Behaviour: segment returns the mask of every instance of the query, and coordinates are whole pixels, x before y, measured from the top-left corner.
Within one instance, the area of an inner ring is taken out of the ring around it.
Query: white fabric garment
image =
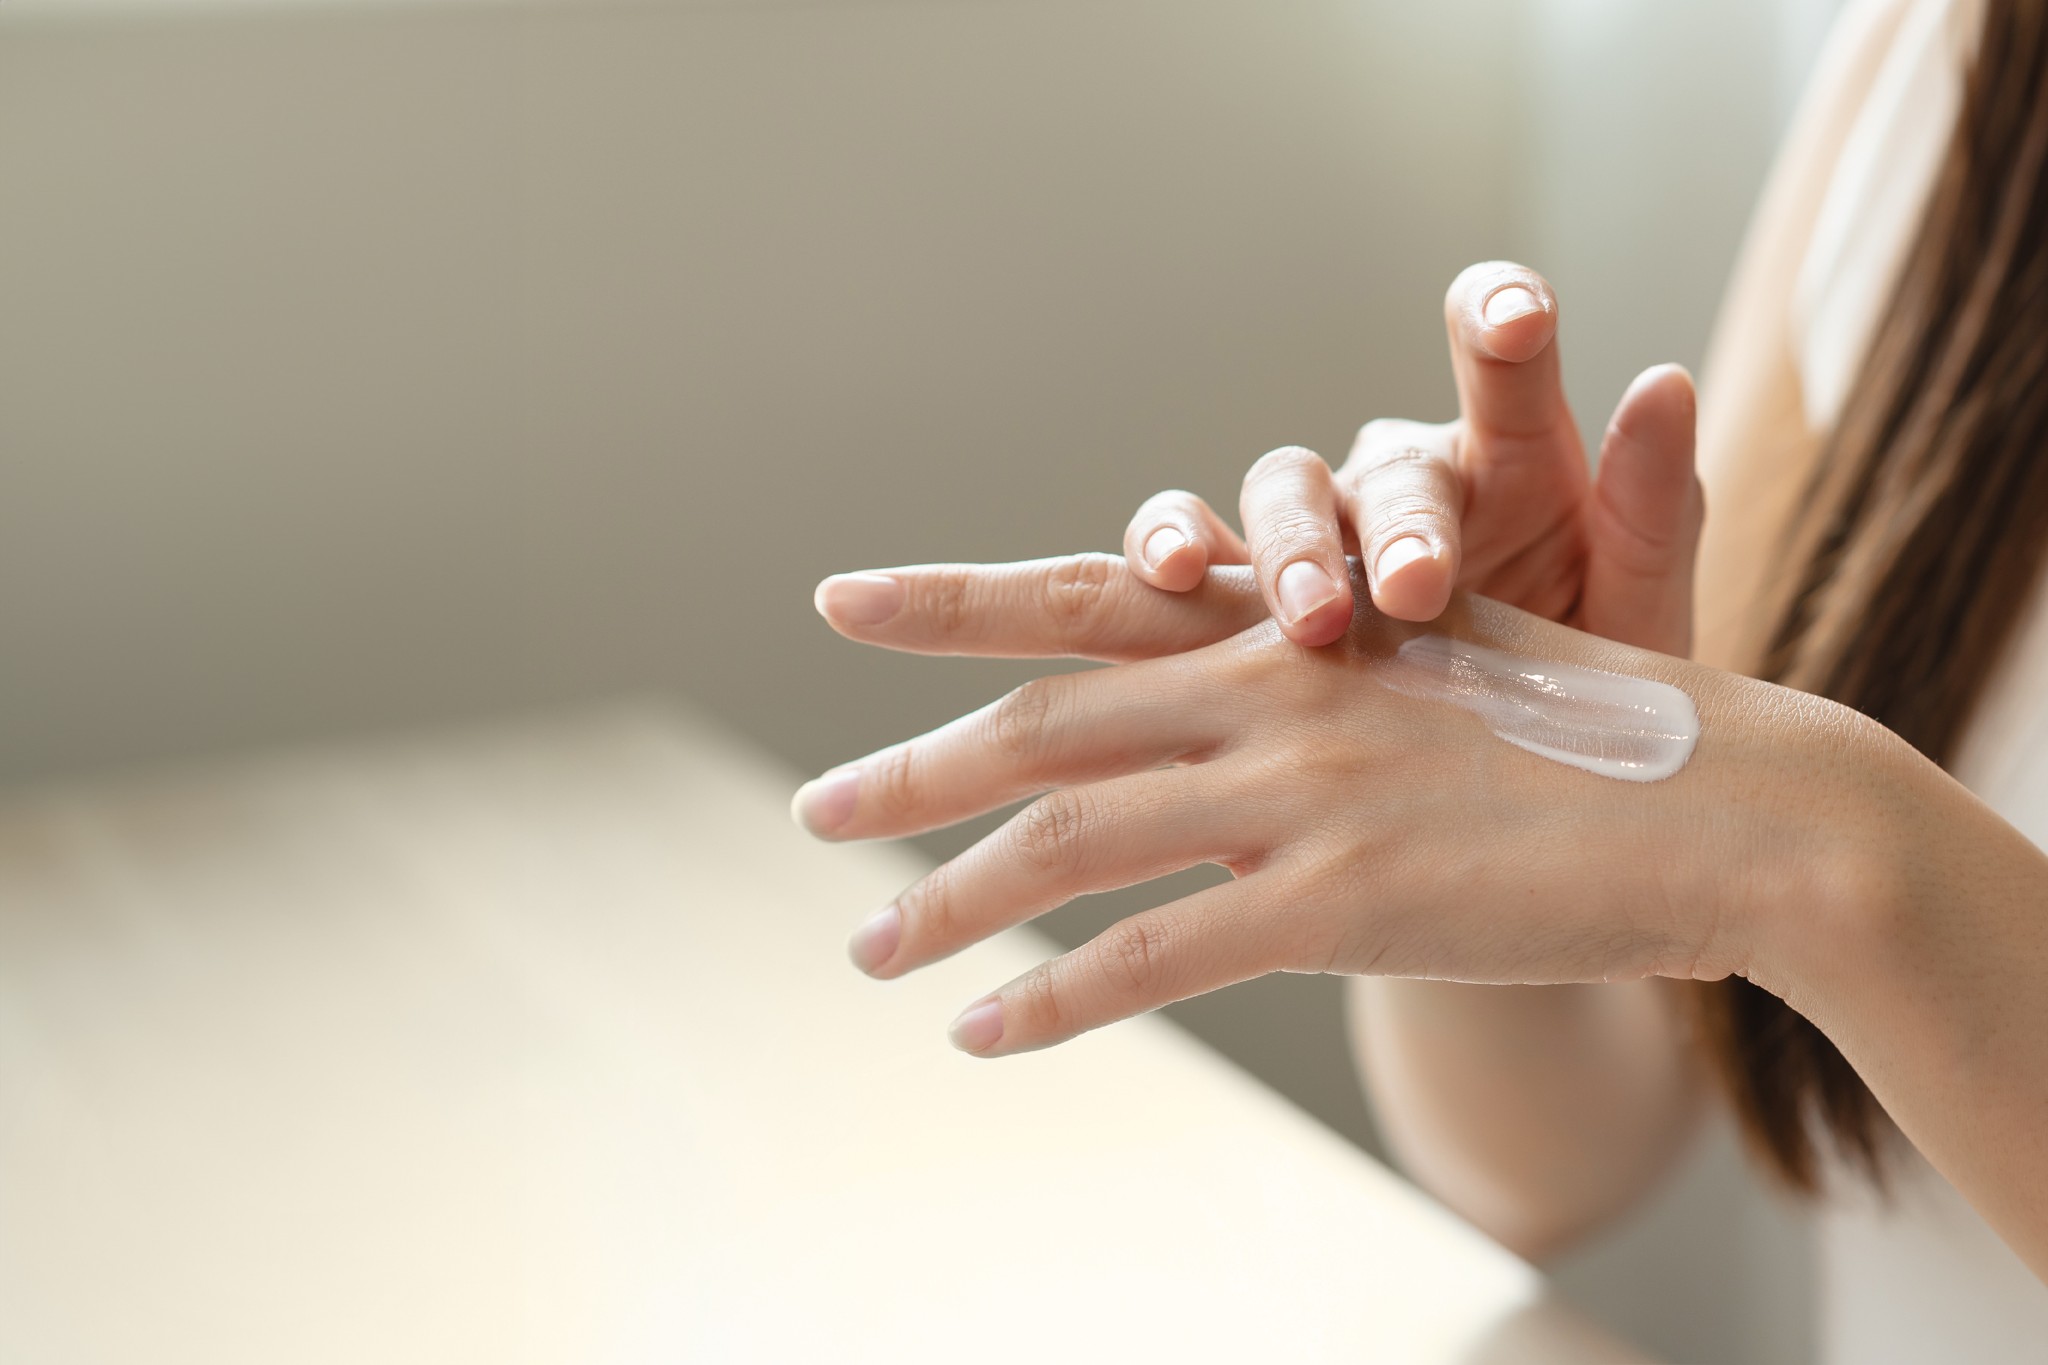
[[[1981,8],[1971,0],[1912,0],[1838,158],[1796,281],[1792,311],[1805,409],[1810,430],[1829,431],[1839,414],[1919,222],[1921,212],[1958,117],[1964,72],[1981,28]]]
[[[1832,174],[1798,279],[1793,305],[1794,343],[1807,415],[1814,431],[1828,431],[1838,417],[1913,236],[1959,111],[1963,75],[1982,24],[1977,0],[1902,0],[1906,7],[1894,40]],[[1819,1342],[1827,1365],[2048,1360],[2048,1291],[1960,1195],[1923,1160],[1903,1161],[1899,1186],[1888,1208],[1843,1171],[1832,1172],[1833,1195],[1819,1214]],[[2048,849],[2048,597],[2038,592],[2013,647],[1998,668],[1952,767],[1955,776],[2037,844]]]

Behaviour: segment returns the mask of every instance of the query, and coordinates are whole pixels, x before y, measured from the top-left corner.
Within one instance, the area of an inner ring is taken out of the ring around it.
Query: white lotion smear
[[[1404,695],[1454,704],[1479,716],[1497,737],[1532,753],[1600,775],[1640,782],[1661,780],[1681,770],[1694,750],[1700,728],[1697,710],[1685,692],[1665,683],[1567,664],[1543,662],[1444,637],[1427,635],[1409,639],[1373,673],[1385,686]]]

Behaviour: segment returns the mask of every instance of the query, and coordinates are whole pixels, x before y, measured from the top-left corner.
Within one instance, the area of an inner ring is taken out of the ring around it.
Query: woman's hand
[[[1341,637],[1353,617],[1354,593],[1344,565],[1347,553],[1360,557],[1374,606],[1397,620],[1429,621],[1443,611],[1456,586],[1604,637],[1684,657],[1690,651],[1692,576],[1704,506],[1693,468],[1695,400],[1691,378],[1678,366],[1658,366],[1639,375],[1621,399],[1605,432],[1597,478],[1589,476],[1583,440],[1564,397],[1558,364],[1556,295],[1540,275],[1514,264],[1492,262],[1468,267],[1451,286],[1444,305],[1462,416],[1447,425],[1383,419],[1361,428],[1346,464],[1335,473],[1314,453],[1292,446],[1261,457],[1244,479],[1240,508],[1247,539],[1241,539],[1200,497],[1179,490],[1158,494],[1141,507],[1124,535],[1125,560],[1144,582],[1175,592],[1193,589],[1211,564],[1251,564],[1269,612],[1292,641],[1316,647]]]
[[[948,825],[1037,793],[1046,793],[988,838],[906,891],[856,933],[850,952],[874,976],[896,977],[1084,894],[1145,881],[1206,861],[1230,868],[1237,880],[1133,917],[970,1007],[954,1025],[957,1044],[983,1056],[1036,1048],[1171,1001],[1277,969],[1530,983],[1746,973],[1769,910],[1791,907],[1818,918],[1833,871],[1829,814],[1848,754],[1874,726],[1829,703],[1580,634],[1484,599],[1456,598],[1432,632],[1524,656],[1672,683],[1694,700],[1703,729],[1689,764],[1664,782],[1630,783],[1577,770],[1504,743],[1469,711],[1381,686],[1386,658],[1419,628],[1367,611],[1333,648],[1302,649],[1269,621],[1248,570],[1217,570],[1196,593],[1151,593],[1114,558],[1082,556],[1010,566],[939,566],[843,576],[820,585],[819,608],[843,635],[894,649],[1013,656],[1068,654],[1131,660],[1117,667],[1039,679],[975,714],[807,783],[794,809],[812,832],[834,839],[894,837]]]

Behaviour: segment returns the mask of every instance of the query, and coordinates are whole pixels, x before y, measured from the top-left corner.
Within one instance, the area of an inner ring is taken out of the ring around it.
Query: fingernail
[[[956,1048],[971,1053],[981,1053],[995,1045],[1003,1035],[1002,1005],[1000,998],[992,996],[969,1007],[958,1016],[949,1028],[949,1039]]]
[[[1174,554],[1189,543],[1187,537],[1173,526],[1162,526],[1153,532],[1144,543],[1142,550],[1143,558],[1148,567],[1156,569]]]
[[[900,910],[894,903],[868,918],[852,935],[848,944],[849,957],[862,972],[872,974],[895,953],[900,940],[902,923]]]
[[[1510,285],[1497,291],[1486,300],[1483,309],[1484,319],[1489,326],[1498,327],[1543,309],[1541,302],[1533,292],[1519,285]]]
[[[826,836],[846,824],[853,814],[860,776],[858,767],[846,766],[828,773],[801,786],[792,799],[791,812],[797,823],[815,836]]]
[[[1434,551],[1426,540],[1415,536],[1405,536],[1390,543],[1383,551],[1376,564],[1376,582],[1383,585],[1402,570],[1421,560],[1434,558]]]
[[[1295,624],[1316,610],[1335,599],[1337,592],[1335,584],[1321,567],[1308,561],[1297,561],[1283,569],[1278,581],[1278,594],[1287,625]]]
[[[817,588],[814,601],[817,610],[829,619],[852,626],[874,626],[886,622],[901,610],[906,597],[900,581],[888,576],[869,573],[849,573],[826,578]]]

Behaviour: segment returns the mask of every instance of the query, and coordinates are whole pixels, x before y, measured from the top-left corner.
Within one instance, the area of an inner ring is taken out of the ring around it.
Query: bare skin
[[[1285,639],[1243,570],[1218,569],[1191,594],[1158,594],[1104,555],[1011,565],[914,567],[826,581],[818,597],[828,621],[852,639],[913,652],[1120,659],[1114,668],[1043,678],[949,726],[839,768],[798,792],[796,816],[821,838],[888,838],[938,828],[1043,792],[1005,826],[881,907],[850,945],[857,965],[884,979],[911,971],[1076,897],[1210,861],[1232,869],[1236,880],[1134,916],[967,1006],[952,1028],[955,1045],[987,1058],[1043,1047],[1158,1006],[1278,969],[1514,985],[1746,977],[1786,999],[1830,1034],[1909,1137],[2038,1274],[2048,1272],[2048,1003],[2037,984],[2048,964],[2048,858],[1945,774],[1873,722],[1818,698],[1590,636],[1482,598],[1455,597],[1431,631],[1520,655],[1668,682],[1695,700],[1703,729],[1690,763],[1666,780],[1634,784],[1586,773],[1502,743],[1464,709],[1376,685],[1372,673],[1417,626],[1366,611],[1341,641],[1312,650]]]
[[[1511,1247],[1539,1259],[1603,1226],[1657,1185],[1685,1144],[1710,1098],[1675,995],[1654,982],[1527,991],[1480,989],[1450,983],[1358,978],[1351,985],[1354,1048],[1385,1137],[1405,1169],[1440,1198]],[[1635,419],[1625,399],[1611,425],[1639,433],[1626,449],[1603,449],[1602,475],[1644,474],[1615,482],[1605,507],[1623,513],[1615,546],[1651,549],[1633,564],[1640,591],[1606,600],[1586,581],[1575,624],[1596,634],[1677,654],[1691,641],[1703,663],[1740,670],[1753,655],[1767,610],[1768,572],[1784,524],[1818,454],[1819,436],[1805,428],[1786,306],[1830,169],[1900,16],[1896,6],[1870,12],[1818,73],[1777,165],[1727,297],[1708,367],[1712,388],[1699,414],[1699,472],[1716,515],[1697,541],[1673,534],[1675,471],[1691,467],[1690,433],[1675,437],[1670,407]],[[1538,431],[1563,404],[1553,365],[1525,364],[1532,383],[1477,392],[1518,361],[1541,361],[1543,319],[1526,317],[1489,331],[1471,273],[1452,288],[1446,307],[1465,417],[1452,428],[1465,459],[1489,457],[1482,420],[1474,443],[1470,421],[1520,402],[1527,410],[1504,425]],[[1157,587],[1177,591],[1192,582],[1185,564],[1153,567],[1141,553],[1164,511],[1181,511],[1189,562],[1245,562],[1247,551],[1207,509],[1174,492],[1141,507],[1125,539],[1134,570]],[[1426,590],[1405,597],[1376,590],[1375,604],[1405,619],[1426,619],[1444,574],[1425,562]],[[1459,583],[1549,615],[1545,603],[1497,582],[1475,583],[1461,565]],[[1362,545],[1375,514],[1348,498],[1343,545]],[[1525,544],[1540,516],[1519,527],[1460,525],[1462,539],[1494,532],[1505,544]],[[1578,438],[1560,426],[1548,457],[1568,466]],[[1345,471],[1372,460],[1370,435],[1385,424],[1368,425]],[[1584,520],[1565,524],[1565,544],[1583,547],[1591,538]],[[1686,598],[1697,548],[1697,618]],[[1532,285],[1554,326],[1555,294]],[[1498,271],[1479,271],[1482,289],[1503,278]],[[1570,488],[1570,470],[1560,469],[1555,491]],[[1325,536],[1318,553],[1332,554],[1338,537]]]
[[[1348,628],[1355,600],[1343,563],[1348,552],[1362,559],[1374,607],[1397,620],[1428,621],[1442,613],[1454,588],[1479,593],[1603,636],[1682,656],[1690,650],[1692,569],[1704,508],[1693,466],[1695,399],[1691,378],[1680,366],[1653,366],[1628,387],[1607,426],[1597,477],[1591,476],[1579,429],[1563,393],[1557,344],[1558,298],[1542,275],[1512,262],[1485,262],[1464,270],[1446,292],[1445,317],[1462,415],[1448,424],[1381,418],[1361,428],[1345,466],[1334,472],[1314,453],[1293,446],[1268,453],[1247,473],[1242,491],[1243,538],[1195,494],[1171,490],[1148,499],[1125,531],[1126,560],[1141,579],[1172,592],[1192,588],[1208,565],[1251,564],[1270,611],[1287,637],[1308,647],[1330,643]]]
[[[1509,912],[1547,850],[1516,846],[1508,869],[1470,866],[1471,847],[1433,844],[1402,755],[1365,743],[1394,724],[1344,687],[1302,690],[1282,645],[1345,641],[1333,652],[1361,668],[1403,627],[1451,605],[1450,628],[1477,637],[1577,648],[1487,604],[1451,601],[1453,587],[1478,588],[1607,637],[1683,653],[1697,511],[1679,377],[1651,371],[1622,403],[1614,426],[1635,445],[1603,452],[1604,489],[1589,479],[1554,381],[1555,297],[1534,277],[1520,282],[1538,308],[1488,307],[1515,268],[1492,264],[1460,280],[1447,307],[1465,415],[1451,427],[1374,423],[1338,475],[1294,449],[1255,465],[1242,506],[1250,544],[1188,494],[1164,494],[1142,508],[1125,541],[1132,574],[1189,609],[1165,616],[1091,562],[904,571],[828,583],[819,604],[842,633],[898,649],[1147,659],[1185,653],[1230,677],[1229,703],[1171,773],[1210,771],[1215,790],[1121,787],[1118,803],[1089,798],[1150,772],[1119,768],[1130,733],[1107,685],[1085,705],[1050,689],[870,761],[836,838],[883,834],[917,805],[862,825],[861,794],[913,790],[917,747],[966,743],[976,724],[1009,737],[973,759],[985,801],[1007,772],[1009,798],[1051,788],[1058,802],[1005,828],[1012,856],[1049,840],[1070,881],[1128,876],[1101,833],[1134,807],[1202,826],[1195,807],[1216,801],[1236,818],[1217,826],[1252,849],[1202,856],[1240,871],[1234,887],[1142,917],[969,1009],[956,1040],[995,1056],[1265,969],[1362,971],[1355,1010],[1366,1077],[1394,1149],[1419,1181],[1513,1247],[1540,1256],[1598,1226],[1656,1182],[1699,1114],[1703,1087],[1662,978],[1738,971],[1783,996],[1827,1031],[1914,1142],[2039,1275],[2048,1269],[2048,1005],[2034,986],[2048,962],[2048,860],[1967,793],[1869,724],[1762,685],[1646,670],[1702,687],[1702,711],[1759,764],[1700,759],[1670,784],[1740,832],[1731,846],[1653,849],[1672,877],[1659,894],[1585,872],[1572,912],[1605,905],[1591,922],[1537,914],[1548,955],[1503,959],[1497,932],[1399,876],[1446,860]],[[1738,666],[1752,644],[1769,551],[1818,445],[1801,423],[1783,312],[1800,242],[1888,21],[1882,18],[1823,75],[1782,158],[1728,301],[1711,370],[1717,401],[1701,414],[1702,467],[1716,506],[1742,509],[1709,525],[1699,581],[1701,658]],[[887,976],[1060,899],[1061,888],[972,880],[986,844],[898,903],[892,928],[856,935],[855,959]],[[1115,716],[1109,746],[1034,747],[1017,715]],[[1618,597],[1600,587],[1601,535],[1637,557]],[[1383,977],[1394,971],[1488,982],[1585,981],[1536,989]],[[1502,817],[1471,787],[1448,820]],[[1333,832],[1338,860],[1301,852],[1299,831]],[[1302,774],[1341,770],[1321,801],[1301,799]],[[1488,471],[1548,475],[1502,499]],[[1465,760],[1452,733],[1426,732],[1424,750]],[[1345,824],[1349,804],[1375,801],[1371,831]],[[1780,811],[1791,823],[1755,829],[1740,811]],[[1267,791],[1249,784],[1262,767],[1295,779]],[[1382,611],[1344,632],[1364,597]],[[918,923],[926,904],[941,905],[938,933]],[[1713,913],[1659,914],[1701,897]],[[1692,857],[1741,874],[1733,889]],[[1362,577],[1338,568],[1347,550],[1364,558]],[[942,802],[909,824],[956,818]],[[1679,927],[1713,923],[1706,944]],[[1564,780],[1529,771],[1532,790]]]
[[[1695,400],[1691,378],[1675,365],[1648,369],[1625,392],[1607,426],[1597,477],[1589,477],[1578,425],[1563,394],[1557,342],[1558,298],[1546,279],[1518,264],[1491,261],[1463,271],[1446,293],[1445,320],[1462,413],[1453,423],[1376,420],[1361,429],[1348,462],[1334,473],[1310,452],[1288,449],[1260,459],[1243,483],[1244,539],[1194,493],[1164,492],[1140,507],[1125,534],[1126,559],[1135,575],[1169,592],[1194,588],[1209,565],[1252,563],[1265,600],[1288,638],[1309,646],[1328,642],[1330,615],[1348,621],[1354,598],[1290,620],[1283,585],[1306,565],[1341,565],[1348,550],[1381,569],[1369,574],[1372,604],[1392,617],[1421,622],[1436,618],[1457,587],[1626,643],[1682,656],[1691,648],[1693,571],[1705,506],[1694,468]],[[1440,981],[1361,976],[1351,998],[1356,1050],[1385,1140],[1406,1171],[1445,1202],[1521,1254],[1540,1259],[1611,1219],[1659,1181],[1694,1133],[1708,1091],[1674,991],[1658,980],[1518,991]],[[1403,554],[1401,546],[1431,546],[1432,554]]]

